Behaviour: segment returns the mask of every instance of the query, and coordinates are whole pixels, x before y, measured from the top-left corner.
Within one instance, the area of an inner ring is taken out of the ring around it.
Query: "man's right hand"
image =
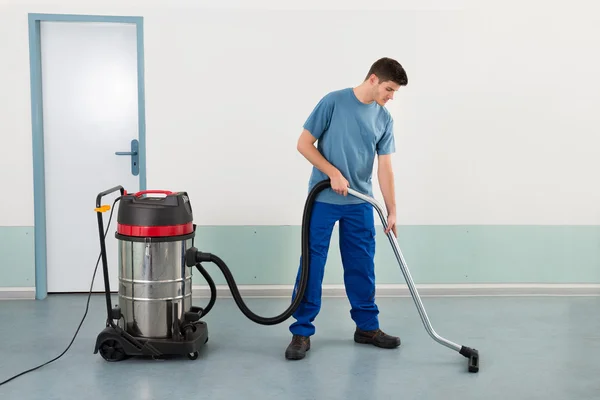
[[[340,172],[338,172],[330,178],[331,186],[332,190],[336,193],[345,196],[347,196],[349,183],[343,176]]]

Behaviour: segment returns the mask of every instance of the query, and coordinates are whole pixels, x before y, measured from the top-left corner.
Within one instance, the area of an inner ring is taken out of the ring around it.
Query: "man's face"
[[[380,82],[376,76],[371,77],[373,84],[373,97],[376,102],[381,106],[385,106],[388,101],[393,100],[395,92],[399,90],[400,86],[396,83],[392,81]]]

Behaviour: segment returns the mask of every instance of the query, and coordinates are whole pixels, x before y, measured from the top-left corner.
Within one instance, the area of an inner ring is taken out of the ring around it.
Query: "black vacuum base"
[[[472,373],[477,373],[479,370],[479,353],[477,349],[471,348],[466,346],[462,346],[459,353],[468,359],[468,371]]]
[[[157,359],[186,355],[190,359],[194,360],[198,358],[199,350],[208,340],[208,332],[206,323],[202,321],[194,323],[195,331],[189,333],[186,338],[181,338],[180,340],[168,339],[152,339],[133,336],[124,331],[119,327],[114,327],[108,326],[98,335],[94,351],[94,355],[98,353],[107,361],[121,361],[133,356],[150,357]]]

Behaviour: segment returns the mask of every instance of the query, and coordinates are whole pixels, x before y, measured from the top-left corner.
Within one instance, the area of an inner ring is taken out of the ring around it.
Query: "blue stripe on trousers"
[[[345,289],[351,305],[350,316],[360,330],[371,330],[379,328],[378,316],[379,311],[375,301],[375,276],[374,272],[375,238],[374,213],[373,207],[369,203],[342,205],[315,202],[313,207],[309,237],[310,259],[309,279],[304,298],[293,316],[296,320],[290,327],[291,333],[310,337],[316,332],[314,321],[321,309],[322,284],[333,228],[337,221],[339,226],[339,238],[341,259],[343,264]],[[302,256],[301,258],[292,299],[296,297],[301,272]]]

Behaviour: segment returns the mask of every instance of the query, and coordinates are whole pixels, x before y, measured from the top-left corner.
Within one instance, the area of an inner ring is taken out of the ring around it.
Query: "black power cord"
[[[86,306],[85,312],[81,321],[71,341],[65,350],[59,355],[53,359],[45,363],[33,368],[20,373],[0,383],[0,387],[1,386],[25,374],[36,370],[57,360],[63,356],[70,348],[74,342],[85,319],[87,315],[95,278],[101,257],[101,254],[100,254],[97,261],[94,272],[87,301]],[[121,196],[120,196],[115,199],[112,207],[107,227],[104,233],[105,239],[109,229],[113,214],[115,204],[120,200]]]

